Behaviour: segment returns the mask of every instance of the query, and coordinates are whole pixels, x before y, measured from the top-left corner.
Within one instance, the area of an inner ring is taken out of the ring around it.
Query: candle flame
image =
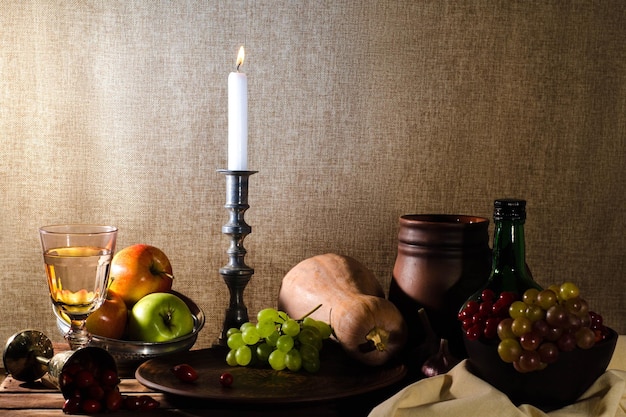
[[[239,70],[240,66],[242,66],[244,62],[245,55],[244,46],[241,46],[238,53],[236,64],[237,71]]]

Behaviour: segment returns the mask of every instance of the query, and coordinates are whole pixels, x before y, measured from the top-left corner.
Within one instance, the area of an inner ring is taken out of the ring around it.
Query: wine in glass
[[[87,346],[92,339],[85,327],[85,321],[92,312],[98,309],[105,300],[111,259],[114,253],[118,228],[112,226],[72,224],[54,225],[39,228],[50,295],[53,305],[70,318],[70,330],[65,336],[72,350]]]

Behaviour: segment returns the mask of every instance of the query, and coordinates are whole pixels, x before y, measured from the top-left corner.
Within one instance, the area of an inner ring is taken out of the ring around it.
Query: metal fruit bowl
[[[189,306],[194,318],[194,326],[193,330],[190,334],[165,342],[147,342],[128,340],[122,340],[114,339],[93,335],[90,345],[107,350],[116,361],[119,368],[131,368],[146,360],[179,352],[188,351],[193,346],[197,339],[198,334],[203,327],[205,322],[205,317],[203,311],[189,298],[175,291],[170,292],[181,298]],[[60,312],[57,307],[53,306],[53,310],[57,320],[57,326],[60,332],[64,335],[68,332],[70,327],[68,322],[62,317]]]

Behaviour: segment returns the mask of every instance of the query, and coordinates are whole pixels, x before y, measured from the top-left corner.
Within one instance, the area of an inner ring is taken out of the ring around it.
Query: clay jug
[[[401,311],[407,323],[409,330],[408,354],[424,343],[427,336],[423,325],[419,318],[418,309],[424,308],[432,329],[436,333],[435,341],[444,338],[448,340],[451,353],[458,358],[466,357],[461,335],[461,327],[456,315],[467,298],[485,283],[489,276],[491,264],[491,251],[489,247],[489,219],[475,216],[439,214],[413,214],[401,216],[399,220],[398,250],[389,291],[389,298]],[[422,360],[414,356],[412,360]]]

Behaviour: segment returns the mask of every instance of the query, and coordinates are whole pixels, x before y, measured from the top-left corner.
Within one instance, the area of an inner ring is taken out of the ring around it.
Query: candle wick
[[[241,64],[237,64],[236,67],[236,71],[239,72],[239,69]]]

